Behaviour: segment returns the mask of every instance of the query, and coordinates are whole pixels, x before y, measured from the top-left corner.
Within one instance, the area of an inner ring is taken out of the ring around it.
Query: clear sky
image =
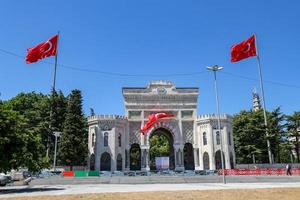
[[[230,63],[230,47],[256,33],[265,84],[266,105],[269,111],[280,105],[283,112],[287,114],[300,110],[300,63],[300,2],[295,0],[287,1],[264,1],[258,0],[246,1],[212,0],[208,1],[172,0],[167,1],[155,0],[83,1],[35,0],[2,0],[0,8],[0,85],[1,99],[5,100],[13,97],[19,93],[32,91],[49,93],[52,83],[53,65],[42,62],[26,65],[24,59],[4,52],[5,51],[26,57],[26,49],[46,40],[59,30],[60,34],[57,79],[57,88],[67,94],[74,88],[82,90],[85,112],[89,115],[89,108],[94,108],[96,114],[124,114],[124,108],[121,88],[125,86],[144,87],[152,80],[170,80],[178,87],[199,87],[198,114],[214,113],[216,109],[213,84],[213,74],[206,71],[206,66],[217,64],[224,67],[224,71],[218,74],[220,98],[220,109],[222,113],[234,114],[243,109],[249,109],[252,105],[252,90],[255,86],[259,90],[257,59],[250,58],[234,64]],[[45,59],[46,62],[54,62],[54,57]]]

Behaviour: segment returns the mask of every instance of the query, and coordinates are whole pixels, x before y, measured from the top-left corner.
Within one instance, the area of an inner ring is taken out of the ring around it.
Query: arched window
[[[117,171],[122,171],[122,158],[121,154],[118,154],[117,159]]]
[[[204,170],[209,170],[210,169],[209,160],[209,154],[206,152],[204,152],[203,157],[203,162]]]
[[[203,134],[203,145],[207,145],[207,136],[205,131]]]
[[[220,145],[220,134],[218,130],[216,133],[216,141],[217,145]]]
[[[92,147],[94,147],[95,143],[95,133],[93,133],[92,136]]]
[[[228,132],[228,144],[231,145],[231,134],[232,133]]]
[[[121,141],[122,143],[121,138],[121,133],[119,133],[118,138],[118,146],[121,147]]]
[[[104,134],[104,146],[108,146],[108,133],[106,131]]]
[[[105,152],[101,155],[100,164],[100,171],[111,171],[111,157],[109,153]]]

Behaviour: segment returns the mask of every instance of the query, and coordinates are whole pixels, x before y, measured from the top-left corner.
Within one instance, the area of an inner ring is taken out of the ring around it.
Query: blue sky
[[[67,94],[74,88],[82,90],[84,102],[84,110],[88,115],[90,106],[99,114],[125,114],[121,89],[124,85],[142,87],[147,85],[150,80],[170,80],[180,87],[199,87],[198,114],[214,113],[216,109],[213,86],[213,75],[205,70],[206,66],[217,64],[224,67],[224,71],[218,74],[220,98],[220,109],[222,113],[234,114],[243,109],[251,109],[252,101],[251,91],[255,87],[259,90],[257,59],[250,58],[234,64],[230,63],[230,47],[256,33],[265,84],[266,105],[269,111],[280,105],[283,112],[289,114],[299,110],[300,92],[299,76],[300,72],[299,60],[300,56],[300,2],[296,1],[230,1],[188,1],[137,0],[133,1],[101,1],[62,1],[2,0],[0,8],[0,85],[1,99],[5,100],[13,97],[20,92],[34,91],[48,93],[52,85],[53,65],[42,62],[26,65],[24,59],[3,52],[8,51],[18,55],[26,56],[26,49],[46,40],[60,30],[60,34],[58,63],[65,66],[58,66],[57,77],[57,88]],[[99,71],[133,75],[125,76],[103,74]],[[46,62],[54,62],[54,57],[45,59]],[[178,76],[175,74],[191,74]]]

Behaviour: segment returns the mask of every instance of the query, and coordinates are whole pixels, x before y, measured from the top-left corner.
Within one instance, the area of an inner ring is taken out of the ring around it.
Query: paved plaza
[[[293,177],[284,176],[227,176],[227,184],[222,184],[222,176],[174,176],[167,177],[169,176],[152,176],[146,177],[140,176],[138,177],[87,177],[83,178],[69,177],[70,178],[55,177],[33,180],[29,186],[11,186],[0,188],[0,198],[28,196],[53,195],[83,194],[94,193],[134,192],[166,191],[206,190],[240,189],[251,189],[274,188],[300,188],[300,176],[291,176]]]
[[[201,190],[213,190],[236,189],[252,189],[275,188],[300,188],[300,182],[274,182],[272,183],[229,183],[225,185],[221,183],[194,183],[172,184],[141,184],[137,185],[133,184],[95,184],[73,185],[60,185],[22,186],[16,186],[8,187],[1,191],[0,198],[30,196],[57,195],[83,194],[96,193],[104,193],[127,192],[136,192],[171,191]]]

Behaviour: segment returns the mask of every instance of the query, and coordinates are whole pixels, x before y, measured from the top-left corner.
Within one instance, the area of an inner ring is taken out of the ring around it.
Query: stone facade
[[[149,150],[150,148],[149,139],[156,134],[164,134],[170,139],[170,168],[179,171],[190,169],[200,170],[207,169],[214,170],[220,168],[220,159],[221,139],[223,144],[225,163],[227,169],[235,167],[235,156],[232,132],[232,118],[228,115],[221,115],[221,135],[217,129],[217,117],[214,115],[197,116],[197,101],[199,93],[199,89],[193,87],[177,88],[169,81],[152,81],[145,87],[125,87],[122,89],[126,113],[125,117],[116,115],[109,115],[91,116],[88,118],[89,130],[88,149],[89,147],[89,167],[96,170],[107,171],[141,170],[146,171],[150,170],[149,162],[150,156]],[[149,114],[160,112],[172,113],[176,117],[165,119],[160,119],[143,135],[140,130],[146,122]],[[133,148],[138,155],[134,159],[132,156]]]

